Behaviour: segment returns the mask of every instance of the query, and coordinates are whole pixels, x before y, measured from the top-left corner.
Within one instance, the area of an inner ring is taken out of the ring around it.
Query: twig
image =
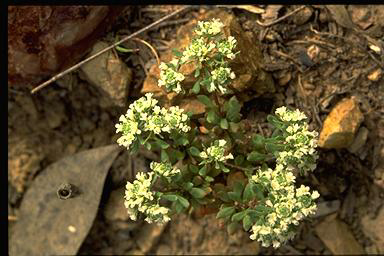
[[[170,17],[174,16],[184,10],[190,7],[191,6],[187,6],[179,9],[167,15],[160,19],[145,27],[122,39],[106,48],[91,56],[82,61],[77,64],[54,76],[52,78],[45,82],[39,85],[33,89],[31,91],[32,94],[35,93],[53,82],[67,74],[75,70],[84,64],[97,57],[120,44],[130,39],[135,37],[141,33],[149,29],[154,27]]]
[[[258,167],[252,168],[245,168],[238,166],[228,163],[225,163],[223,164],[229,167],[237,169],[243,171],[253,171],[259,169]]]
[[[287,14],[279,18],[267,23],[263,23],[258,20],[256,20],[257,23],[262,26],[267,27],[275,24],[285,19],[299,11],[306,7],[305,5],[303,6],[302,6]]]
[[[142,43],[146,45],[146,46],[150,48],[150,49],[154,54],[156,58],[158,65],[160,65],[160,59],[154,47],[150,44],[144,40],[143,40],[139,38],[134,38],[131,40],[134,40]]]

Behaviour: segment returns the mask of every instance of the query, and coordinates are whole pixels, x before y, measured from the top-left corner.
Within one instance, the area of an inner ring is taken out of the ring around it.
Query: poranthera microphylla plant
[[[233,94],[230,84],[236,76],[229,65],[229,60],[234,59],[239,52],[235,52],[237,41],[233,36],[225,37],[222,31],[223,25],[217,18],[210,21],[199,21],[192,40],[183,52],[174,51],[176,57],[168,63],[161,63],[159,85],[168,91],[189,96],[193,95],[207,107],[203,120],[194,118],[191,113],[186,113],[176,105],[169,108],[161,107],[150,92],[130,105],[126,114],[121,116],[116,128],[122,135],[117,142],[135,154],[141,144],[149,150],[159,151],[161,155],[161,162],[152,162],[150,166],[151,172],[138,172],[134,181],[126,184],[125,205],[132,220],[136,220],[141,213],[149,223],[164,223],[169,221],[174,214],[184,212],[190,213],[202,205],[214,205],[219,209],[216,217],[222,219],[231,231],[241,224],[245,231],[249,231],[251,239],[261,242],[263,246],[277,247],[294,237],[295,230],[301,220],[315,212],[316,208],[315,200],[320,194],[303,185],[299,187],[295,184],[297,173],[304,174],[315,169],[317,157],[315,149],[318,135],[316,131],[309,131],[305,115],[298,110],[291,110],[285,107],[276,108],[275,114],[267,117],[268,122],[275,128],[270,138],[254,133],[245,147],[236,142],[246,140],[246,135],[242,131],[241,104]],[[196,82],[191,88],[184,88],[183,83],[185,77],[180,71],[180,66],[192,62],[197,66],[194,75]],[[231,186],[225,184],[229,173],[242,171],[246,179],[239,179]],[[221,105],[219,98],[228,99]],[[204,127],[204,132],[199,128]]]

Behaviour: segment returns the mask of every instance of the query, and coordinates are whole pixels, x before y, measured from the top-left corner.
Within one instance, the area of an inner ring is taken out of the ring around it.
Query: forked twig
[[[65,70],[54,76],[50,79],[31,90],[32,95],[33,94],[50,84],[55,81],[67,74],[75,70],[84,64],[97,57],[120,44],[130,39],[135,37],[141,33],[159,24],[163,21],[173,16],[190,7],[191,6],[187,6],[179,9],[167,15],[162,18],[143,28],[127,36],[113,44],[107,47],[95,54],[89,57],[75,65]]]
[[[279,18],[267,23],[263,23],[258,20],[256,20],[257,23],[262,26],[267,27],[275,24],[285,19],[299,11],[306,7],[305,5],[303,6],[302,6],[287,14]]]

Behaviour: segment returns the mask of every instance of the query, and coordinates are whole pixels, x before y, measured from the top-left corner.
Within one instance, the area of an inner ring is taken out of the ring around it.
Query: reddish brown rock
[[[351,98],[343,100],[336,105],[329,114],[325,120],[320,135],[319,142],[319,146],[323,148],[344,148],[349,146],[353,142],[355,134],[364,118],[362,113],[359,108],[358,103],[355,97],[351,97]]]
[[[45,77],[52,75],[61,70],[73,64],[81,58],[92,45],[98,37],[102,35],[110,24],[114,21],[123,8],[119,7],[97,6],[8,6],[8,84],[13,86],[18,85],[22,86],[35,85]]]

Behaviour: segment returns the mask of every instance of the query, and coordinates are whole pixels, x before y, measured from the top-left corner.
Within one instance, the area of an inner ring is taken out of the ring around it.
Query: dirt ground
[[[263,69],[272,75],[275,85],[275,92],[266,93],[245,103],[243,112],[249,120],[260,122],[260,127],[265,128],[265,116],[278,106],[285,105],[302,110],[311,117],[310,127],[320,132],[325,119],[335,105],[342,99],[355,96],[358,100],[364,119],[360,127],[365,127],[369,132],[367,138],[355,153],[347,149],[319,149],[320,156],[317,168],[313,174],[298,180],[321,193],[319,210],[316,216],[302,223],[295,239],[279,249],[263,248],[249,239],[244,231],[229,235],[212,214],[198,219],[184,215],[178,216],[166,226],[158,227],[139,222],[129,222],[119,199],[125,182],[133,177],[136,167],[144,168],[154,156],[143,153],[133,159],[125,152],[121,152],[111,168],[97,215],[90,232],[79,250],[79,255],[110,254],[258,254],[337,254],[338,250],[329,238],[333,238],[335,244],[352,243],[356,243],[367,253],[383,253],[384,236],[374,227],[383,223],[384,179],[384,77],[384,58],[383,52],[384,24],[381,18],[384,13],[384,6],[344,6],[351,19],[346,19],[343,12],[322,5],[308,6],[284,19],[277,20],[301,6],[259,6],[265,13],[249,8],[239,8],[235,6],[194,8],[168,20],[158,28],[143,33],[138,37],[152,45],[162,57],[169,49],[170,44],[176,39],[178,29],[209,9],[220,8],[234,15],[244,31],[253,35],[261,49]],[[117,138],[114,125],[129,103],[138,98],[149,68],[157,62],[152,52],[146,45],[135,41],[126,45],[140,50],[130,54],[119,53],[119,57],[133,71],[128,99],[124,106],[112,104],[78,71],[33,95],[27,90],[8,88],[8,220],[12,234],[12,226],[17,223],[18,211],[24,195],[33,182],[35,177],[49,165],[63,158],[85,150],[115,143]],[[135,6],[128,12],[124,12],[102,40],[110,44],[119,35],[127,35],[157,20],[177,7],[158,5],[154,6]],[[320,226],[326,221],[336,221],[347,225],[347,232],[329,230],[325,238]],[[350,233],[353,238],[343,236]]]

